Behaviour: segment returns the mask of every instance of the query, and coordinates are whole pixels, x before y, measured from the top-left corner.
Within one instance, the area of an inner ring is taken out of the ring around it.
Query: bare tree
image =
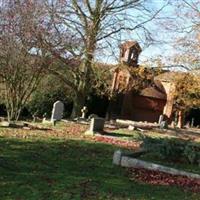
[[[46,3],[46,8],[49,14],[47,32],[42,35],[40,39],[44,44],[45,49],[49,52],[54,61],[61,63],[55,66],[53,61],[49,66],[49,70],[56,75],[72,89],[74,93],[74,103],[72,117],[75,117],[80,114],[80,111],[85,102],[88,93],[92,85],[92,78],[95,73],[93,66],[97,54],[102,53],[104,48],[110,46],[113,48],[118,41],[115,40],[122,38],[122,33],[133,33],[138,29],[143,30],[148,40],[151,37],[145,25],[156,17],[167,4],[167,0],[165,5],[160,8],[154,9],[154,5],[146,0],[83,0],[61,0],[63,1],[56,0],[48,1]],[[58,71],[58,66],[62,66],[63,71]],[[66,73],[64,73],[64,66],[66,66]]]
[[[170,27],[169,29],[176,33],[175,42],[174,40],[175,44],[174,46],[177,51],[177,52],[174,56],[174,61],[176,64],[183,65],[189,70],[199,69],[200,67],[200,58],[199,60],[200,52],[200,33],[199,35],[200,29],[200,1],[198,0],[184,0],[182,1],[174,2],[173,5],[175,8],[176,13],[175,11],[176,20],[173,21],[168,23]]]
[[[36,26],[36,18],[34,18],[35,15],[39,15],[41,14],[37,7],[30,1],[5,1],[0,8],[0,15],[1,19],[0,26],[0,75],[2,91],[4,98],[5,104],[7,109],[8,121],[17,121],[20,115],[22,109],[26,103],[30,96],[37,87],[41,77],[43,71],[41,54],[38,49],[35,48],[36,44],[36,40],[33,36],[38,30]],[[37,26],[39,23],[37,21]]]

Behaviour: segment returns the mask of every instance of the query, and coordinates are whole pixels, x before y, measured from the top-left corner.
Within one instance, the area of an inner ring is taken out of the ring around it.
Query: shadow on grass
[[[23,130],[24,128],[24,131],[26,127],[27,129],[25,130],[30,130],[30,131],[34,130],[45,131],[51,131],[54,129],[40,127],[30,126],[0,126],[0,128],[5,129],[16,129],[21,130],[19,129]]]
[[[109,136],[110,136],[118,138],[123,137],[130,137],[130,138],[134,136],[129,134],[124,133],[120,133],[120,134],[117,132],[109,132],[103,131],[99,133],[102,135]]]
[[[183,192],[179,189],[174,187],[160,186],[154,186],[137,183],[129,180],[124,169],[112,165],[112,157],[115,147],[108,145],[89,143],[82,141],[74,141],[70,140],[66,141],[60,140],[27,141],[0,137],[0,195],[0,200],[9,199],[18,199],[22,200],[37,199],[50,199],[54,200],[59,199],[112,199],[114,200],[127,199],[195,199],[192,194]]]
[[[198,130],[182,129],[175,129],[169,128],[167,132],[168,135],[171,135],[177,137],[177,136],[181,138],[185,137],[186,138],[196,137],[196,138],[200,137],[200,130],[196,131]],[[156,132],[163,134],[166,134],[166,131],[164,130],[159,129],[155,129],[155,133]]]

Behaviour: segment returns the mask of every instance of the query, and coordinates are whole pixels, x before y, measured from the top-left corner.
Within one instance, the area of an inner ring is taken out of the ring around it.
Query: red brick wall
[[[130,93],[126,95],[125,96],[124,101],[123,101],[121,117],[125,119],[128,119],[136,121],[143,121],[154,122],[158,122],[159,118],[159,117],[163,112],[164,107],[166,103],[166,100],[159,99],[155,98],[147,97],[136,95]]]

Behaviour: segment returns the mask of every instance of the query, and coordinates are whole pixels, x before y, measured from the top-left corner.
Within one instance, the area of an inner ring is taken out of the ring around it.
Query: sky
[[[166,18],[174,23],[177,17],[176,18],[175,14],[177,7],[175,7],[172,5],[167,5],[157,16],[158,19],[151,21],[144,26],[151,32],[152,36],[156,41],[149,45],[147,41],[141,36],[144,34],[142,30],[139,29],[134,32],[136,33],[130,32],[132,33],[123,33],[121,36],[123,41],[128,40],[137,40],[142,48],[143,50],[139,58],[139,62],[142,63],[149,59],[153,59],[160,56],[162,57],[164,62],[168,65],[172,65],[173,63],[169,58],[177,52],[175,45],[176,38],[178,38],[184,35],[185,34],[167,30],[164,28],[163,24],[166,24]],[[166,0],[151,0],[151,5],[155,6],[153,8],[155,11],[160,9],[162,6],[166,4]],[[104,62],[109,63],[117,63],[117,57],[119,53],[119,52],[116,47],[115,52],[116,57],[103,57]],[[190,23],[189,19],[185,19],[185,25],[191,24]],[[182,0],[173,0],[173,2],[177,2],[180,3],[184,1]],[[182,10],[186,8],[183,7],[178,8],[178,9]],[[188,0],[188,2],[197,1],[195,0]],[[198,9],[200,10],[199,6]]]
[[[173,39],[176,37],[180,37],[177,35],[179,34],[172,31],[166,31],[164,27],[162,26],[163,22],[165,24],[168,17],[172,18],[176,17],[174,15],[175,11],[173,6],[169,5],[167,5],[160,13],[158,16],[158,18],[164,18],[162,19],[150,22],[151,23],[147,24],[148,28],[153,32],[153,36],[158,41],[147,47],[146,48],[144,43],[143,47],[144,45],[144,49],[140,56],[140,61],[142,62],[146,60],[146,59],[158,57],[158,56],[169,57],[175,53],[174,43]],[[158,9],[162,7],[164,3],[164,1],[160,0],[155,0],[155,1],[157,4],[157,9]],[[167,62],[167,61],[168,60],[164,61]]]

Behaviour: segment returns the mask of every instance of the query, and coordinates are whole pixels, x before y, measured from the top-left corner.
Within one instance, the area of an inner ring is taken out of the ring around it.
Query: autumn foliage
[[[192,73],[187,73],[177,74],[177,77],[175,77],[175,84],[176,88],[175,95],[175,104],[176,108],[182,109],[184,110],[188,110],[189,108],[196,107],[198,108],[200,105],[200,78],[198,75],[198,70],[195,75]]]

